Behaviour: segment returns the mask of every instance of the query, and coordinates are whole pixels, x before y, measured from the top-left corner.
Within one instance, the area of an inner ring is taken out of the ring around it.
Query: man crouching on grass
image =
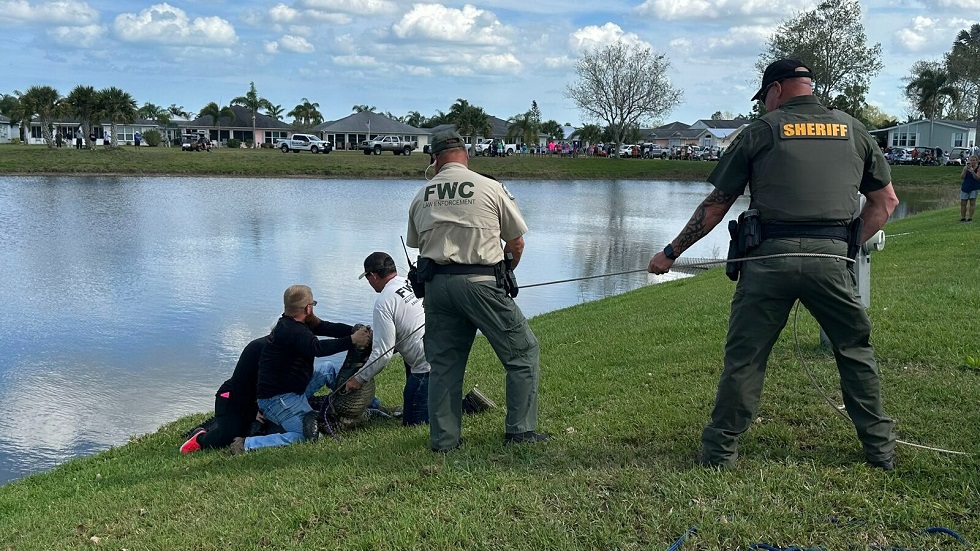
[[[328,356],[357,347],[367,347],[371,340],[371,330],[365,326],[355,331],[350,325],[319,320],[312,312],[317,303],[309,286],[293,285],[284,292],[284,312],[272,331],[269,343],[264,347],[259,362],[258,381],[256,394],[258,406],[263,416],[284,429],[284,433],[235,439],[231,445],[231,453],[237,454],[265,447],[281,446],[316,438],[318,434],[316,416],[307,400],[325,384],[331,365],[314,368],[314,358]],[[321,340],[317,336],[334,337]]]

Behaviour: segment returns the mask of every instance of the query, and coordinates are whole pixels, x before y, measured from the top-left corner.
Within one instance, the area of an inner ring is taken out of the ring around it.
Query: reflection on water
[[[0,177],[0,382],[0,483],[51,467],[67,459],[116,445],[186,414],[210,410],[215,388],[230,374],[243,345],[267,331],[281,311],[281,292],[292,283],[311,284],[323,318],[350,323],[369,321],[375,294],[359,275],[364,256],[378,249],[390,252],[402,270],[406,269],[399,237],[405,234],[408,204],[422,181],[255,180],[224,178]],[[702,183],[589,181],[507,183],[528,221],[527,248],[518,273],[522,285],[645,268],[650,256],[676,235],[710,187]],[[525,289],[517,301],[529,316],[628,291],[658,279],[639,273]],[[720,257],[727,249],[727,232],[718,229],[689,251],[685,257]],[[733,215],[746,207],[744,198],[732,210]]]

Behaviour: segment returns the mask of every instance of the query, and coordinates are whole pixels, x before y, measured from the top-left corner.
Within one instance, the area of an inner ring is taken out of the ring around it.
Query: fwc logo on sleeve
[[[808,122],[806,123],[785,123],[780,126],[780,137],[789,139],[798,138],[835,139],[845,140],[849,139],[850,130],[847,123],[824,123]]]

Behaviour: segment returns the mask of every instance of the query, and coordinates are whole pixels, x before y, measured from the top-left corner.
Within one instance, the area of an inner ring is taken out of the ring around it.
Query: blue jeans
[[[335,380],[338,369],[332,362],[325,362],[314,367],[314,372],[310,382],[304,394],[289,393],[257,400],[258,406],[264,417],[268,420],[280,425],[286,432],[245,438],[244,450],[249,451],[261,448],[282,446],[306,440],[303,433],[303,416],[312,411],[308,399],[327,383],[332,371]]]
[[[407,373],[406,384],[403,393],[403,415],[402,419],[403,425],[407,426],[428,423],[429,419],[428,410],[428,391],[429,373]]]

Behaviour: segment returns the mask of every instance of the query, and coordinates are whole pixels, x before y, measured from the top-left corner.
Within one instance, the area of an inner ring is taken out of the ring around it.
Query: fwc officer
[[[516,267],[522,255],[527,227],[513,197],[500,183],[468,169],[468,157],[462,137],[454,130],[434,134],[431,151],[437,176],[417,193],[410,208],[406,244],[420,249],[419,275],[426,285],[424,306],[426,332],[424,338],[425,356],[431,366],[429,385],[430,448],[442,453],[457,448],[461,444],[462,388],[466,362],[478,328],[487,339],[506,370],[506,411],[504,444],[539,442],[548,439],[548,435],[536,432],[539,365],[539,345],[524,316],[502,284],[504,253],[513,254],[512,267]]]
[[[708,179],[716,189],[705,198],[681,233],[649,262],[648,271],[659,275],[668,271],[676,258],[717,225],[748,185],[751,192],[751,208],[757,209],[762,221],[762,243],[749,253],[748,257],[788,253],[820,253],[843,256],[848,252],[848,229],[861,192],[868,199],[860,215],[864,228],[850,239],[864,243],[883,226],[899,202],[891,184],[890,170],[881,152],[862,124],[848,114],[823,107],[812,94],[812,71],[799,60],[781,59],[766,67],[760,89],[752,99],[763,101],[768,113],[745,128],[728,149]],[[856,296],[852,274],[848,262],[832,258],[787,257],[742,263],[740,278],[732,302],[724,363],[711,420],[702,433],[702,465],[731,468],[738,457],[737,438],[748,429],[757,413],[768,357],[797,299],[812,313],[830,339],[838,367],[844,404],[864,448],[865,459],[870,465],[888,470],[893,469],[895,442],[892,420],[883,413],[879,376],[870,339],[870,318]]]

